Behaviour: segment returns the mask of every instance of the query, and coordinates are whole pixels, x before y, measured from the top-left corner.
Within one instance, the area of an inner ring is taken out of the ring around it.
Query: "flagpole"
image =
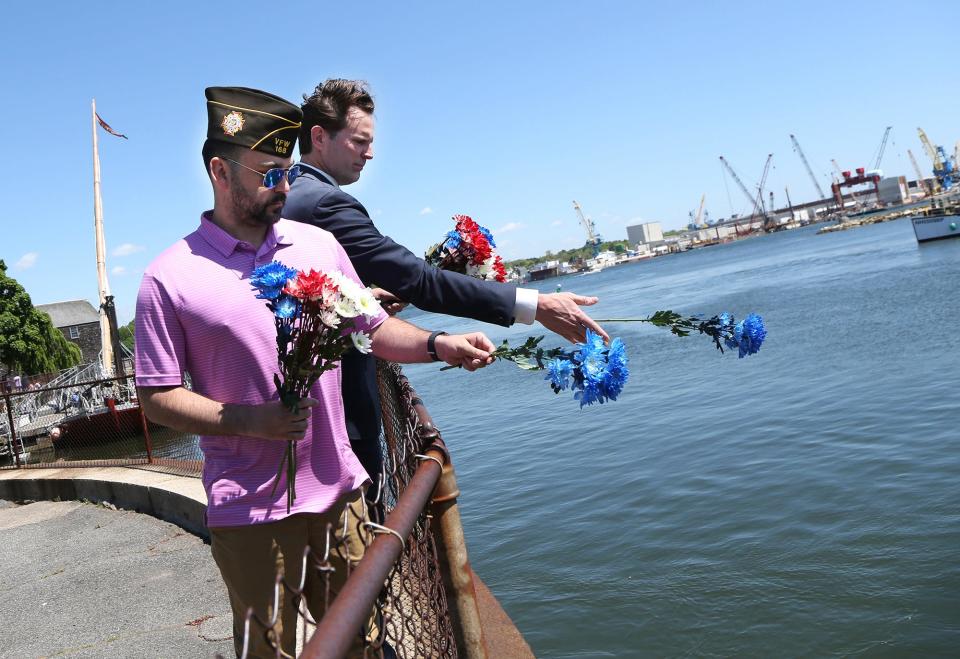
[[[101,335],[102,367],[108,377],[114,374],[114,358],[111,337],[111,330],[106,305],[110,290],[106,272],[105,259],[105,241],[103,231],[100,163],[98,151],[97,118],[95,99],[92,99],[93,166],[94,170],[94,213],[99,300],[100,304],[99,308]]]

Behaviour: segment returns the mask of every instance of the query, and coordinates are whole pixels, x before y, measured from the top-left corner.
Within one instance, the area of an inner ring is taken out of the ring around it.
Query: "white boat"
[[[947,211],[943,209],[932,209],[928,214],[912,217],[911,219],[916,239],[919,243],[943,239],[960,237],[960,214],[954,209]]]

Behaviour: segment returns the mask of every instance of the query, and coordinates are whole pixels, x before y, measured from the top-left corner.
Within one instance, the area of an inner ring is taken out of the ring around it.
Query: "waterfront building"
[[[906,202],[910,200],[910,194],[907,182],[906,177],[902,176],[896,177],[887,177],[880,180],[877,193],[877,200],[882,204],[893,204],[898,205]]]
[[[99,313],[88,300],[72,300],[68,301],[39,305],[35,305],[36,309],[49,315],[54,327],[61,331],[67,340],[79,346],[82,357],[81,364],[97,362],[101,348],[101,330]]]
[[[630,245],[637,245],[641,243],[652,244],[662,243],[664,239],[660,222],[651,222],[627,226],[628,241]]]

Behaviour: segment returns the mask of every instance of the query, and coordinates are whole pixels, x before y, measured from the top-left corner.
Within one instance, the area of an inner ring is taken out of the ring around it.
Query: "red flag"
[[[113,129],[96,113],[96,117],[100,125],[104,130],[112,135],[125,139],[129,139],[124,135],[117,132]]]

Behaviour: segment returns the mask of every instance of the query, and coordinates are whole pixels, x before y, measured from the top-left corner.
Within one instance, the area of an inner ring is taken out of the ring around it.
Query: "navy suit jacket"
[[[344,249],[362,281],[386,289],[401,299],[427,311],[469,318],[504,326],[513,324],[516,298],[516,286],[480,280],[456,273],[439,270],[377,230],[366,210],[356,199],[329,182],[319,170],[302,163],[303,172],[293,183],[282,213],[283,218],[309,223],[331,232]],[[352,440],[378,437],[380,412],[375,383],[375,364],[372,358],[350,351],[341,364],[345,411],[348,433]]]

